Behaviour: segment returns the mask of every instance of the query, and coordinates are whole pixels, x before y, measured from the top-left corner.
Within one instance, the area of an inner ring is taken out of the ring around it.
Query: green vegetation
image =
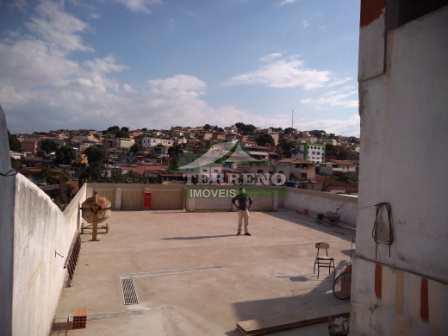
[[[117,138],[128,138],[129,136],[129,128],[127,127],[120,127],[115,125],[110,127],[105,131],[103,132],[106,134],[111,135]]]
[[[87,167],[83,167],[80,172],[79,182],[80,187],[84,182],[89,181],[100,181],[104,178],[105,172],[106,152],[103,146],[99,145],[95,145],[86,149],[85,153],[83,153],[87,156],[88,162]]]
[[[57,150],[59,146],[56,142],[50,139],[43,139],[39,144],[39,149],[44,153],[47,155]]]
[[[8,131],[9,145],[11,150],[14,151],[20,152],[21,150],[21,144],[19,140],[18,140],[16,135],[12,134]]]
[[[356,152],[344,146],[335,146],[327,143],[326,148],[326,158],[328,159],[343,160],[358,160],[360,155]]]
[[[70,165],[75,159],[75,153],[74,149],[70,146],[69,145],[65,145],[60,147],[56,150],[55,164],[61,164]]]
[[[238,130],[239,133],[243,135],[251,135],[255,133],[256,129],[256,128],[254,125],[250,124],[246,124],[239,122],[240,123],[236,123],[235,126]]]
[[[259,133],[255,138],[255,142],[260,146],[265,146],[274,145],[274,140],[271,135],[270,135],[266,133]]]

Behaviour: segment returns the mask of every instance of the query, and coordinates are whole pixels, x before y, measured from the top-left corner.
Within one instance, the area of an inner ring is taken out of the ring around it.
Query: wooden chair
[[[323,242],[319,242],[315,244],[315,248],[317,249],[317,252],[313,267],[313,272],[315,275],[316,269],[317,266],[317,278],[319,278],[320,273],[320,269],[321,267],[328,268],[328,273],[331,274],[331,270],[335,271],[335,265],[334,258],[328,256],[328,250],[330,246],[328,243]],[[324,256],[320,254],[320,250],[325,250],[325,256]]]

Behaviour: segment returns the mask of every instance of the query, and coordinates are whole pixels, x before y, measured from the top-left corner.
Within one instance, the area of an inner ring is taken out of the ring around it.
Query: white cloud
[[[102,58],[96,58],[92,60],[85,61],[85,65],[94,72],[106,74],[116,72],[120,72],[126,69],[127,69],[127,67],[121,64],[117,63],[117,62],[113,56],[109,55],[109,56]]]
[[[318,96],[302,99],[301,102],[303,104],[317,106],[317,107],[322,106],[326,107],[329,106],[333,107],[354,108],[358,108],[357,92],[352,85],[346,85],[324,93]]]
[[[304,29],[308,29],[310,25],[309,21],[305,19],[306,20],[302,20],[302,25]]]
[[[207,123],[222,125],[231,125],[238,121],[255,124],[263,127],[272,126],[280,126],[285,127],[289,125],[289,115],[276,115],[265,116],[240,109],[233,105],[214,106],[208,103],[205,97],[207,90],[207,83],[191,74],[179,74],[167,77],[148,80],[144,87],[139,87],[117,79],[117,74],[128,68],[111,55],[100,57],[96,55],[94,50],[85,44],[82,36],[89,28],[86,23],[66,12],[63,7],[52,2],[43,1],[38,7],[27,23],[28,32],[22,35],[18,34],[11,35],[0,40],[0,101],[7,115],[9,126],[14,130],[40,130],[62,128],[95,128],[100,129],[115,124],[137,127],[160,128],[175,125],[199,125]],[[315,70],[304,68],[302,60],[296,57],[288,58],[276,52],[262,59],[260,72],[253,76],[252,80],[270,80],[269,85],[281,87],[302,87],[307,88],[320,85],[329,81],[327,73],[323,71],[323,81],[313,79],[305,83],[299,75],[306,77],[313,75]],[[71,57],[73,51],[86,53],[87,60],[80,62]]]
[[[101,15],[100,17],[100,14],[96,13],[92,13],[89,15],[89,19],[94,20],[100,19]]]
[[[306,90],[323,87],[330,79],[330,72],[326,71],[308,68],[304,67],[304,62],[302,58],[296,55],[288,57],[278,53],[274,53],[261,58],[262,64],[258,69],[232,77],[225,83],[228,85],[261,85],[273,88],[302,88]]]
[[[61,78],[67,78],[79,71],[79,64],[70,60],[60,53],[51,48],[49,43],[38,39],[30,38],[23,38],[15,40],[6,40],[0,41],[0,72],[2,75],[0,78],[0,83],[6,83],[17,86],[19,88],[26,88],[37,85],[47,85]]]
[[[315,120],[305,119],[297,120],[295,124],[297,128],[304,130],[322,129],[328,132],[343,135],[350,136],[352,135],[359,136],[360,130],[360,119],[358,113],[355,113],[346,118],[338,119],[321,119]]]
[[[119,3],[123,5],[130,10],[134,12],[151,13],[151,12],[150,8],[156,5],[159,5],[163,2],[160,0],[114,0],[118,3]]]
[[[339,86],[347,83],[353,81],[353,78],[351,77],[344,77],[346,78],[336,79],[335,79],[328,83],[326,86],[328,88]]]
[[[279,5],[282,6],[289,5],[294,3],[298,1],[296,0],[284,0],[280,1]]]
[[[88,51],[92,49],[84,44],[79,34],[85,31],[88,27],[86,23],[75,17],[65,12],[61,5],[51,1],[42,1],[36,8],[37,13],[26,25],[30,31],[34,33],[44,41],[46,42],[49,48],[64,53],[74,51]]]
[[[276,122],[275,118],[266,118],[241,110],[234,106],[211,106],[204,98],[208,86],[205,82],[192,75],[180,74],[169,77],[149,80],[147,86],[140,89],[118,80],[114,76],[128,67],[121,64],[111,55],[104,57],[94,57],[82,62],[76,61],[70,57],[73,51],[95,51],[86,47],[81,36],[88,28],[84,22],[64,11],[63,7],[51,2],[42,2],[26,24],[30,34],[23,35],[15,34],[0,41],[0,102],[5,108],[11,128],[21,130],[30,130],[73,127],[83,127],[102,128],[114,123],[136,127],[168,127],[174,124],[183,125],[198,125],[208,122],[223,125],[230,125],[237,121],[254,122],[267,125]]]
[[[149,83],[152,94],[159,96],[172,96],[174,95],[179,96],[196,98],[201,96],[205,93],[206,83],[196,77],[189,75],[180,74],[164,79],[151,80],[147,83]]]
[[[264,63],[268,63],[276,60],[282,58],[282,53],[275,52],[264,56],[260,58],[260,61]]]

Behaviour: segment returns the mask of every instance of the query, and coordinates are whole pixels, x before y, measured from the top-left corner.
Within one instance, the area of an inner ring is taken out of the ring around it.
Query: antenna
[[[294,128],[294,109],[292,109],[291,114],[291,128]]]

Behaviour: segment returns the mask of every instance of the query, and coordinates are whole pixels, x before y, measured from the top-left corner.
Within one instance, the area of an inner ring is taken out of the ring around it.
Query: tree
[[[245,135],[249,135],[253,134],[256,130],[256,128],[254,125],[250,124],[246,124],[239,122],[235,124],[235,126],[238,130],[239,133]]]
[[[168,152],[169,158],[170,156],[169,164],[169,168],[170,170],[177,169],[180,155],[182,155],[183,151],[182,147],[179,145],[177,144],[169,148]]]
[[[59,147],[59,145],[54,141],[50,139],[45,139],[41,141],[39,145],[41,151],[48,155],[49,154],[56,151]]]
[[[74,149],[70,146],[69,145],[65,145],[60,147],[56,150],[56,154],[55,163],[58,164],[64,164],[68,165],[72,163],[73,160],[74,162],[75,157],[75,153]]]
[[[120,130],[119,126],[115,126],[117,125],[109,127],[108,127],[106,131],[104,132],[110,134],[115,134],[113,135],[117,134]]]
[[[295,144],[293,141],[286,139],[282,137],[283,138],[280,138],[278,146],[278,151],[282,156],[287,157],[289,158],[291,155],[291,151],[295,148]]]
[[[86,149],[85,153],[88,159],[88,167],[86,171],[89,180],[94,181],[98,181],[102,177],[105,167],[106,153],[104,147],[99,145],[94,145]]]
[[[11,134],[8,129],[8,134],[10,150],[20,152],[21,150],[21,144],[19,140],[18,140],[16,135],[15,134]]]
[[[261,133],[256,136],[255,141],[259,146],[267,146],[274,145],[274,141],[271,135],[270,135],[266,133]]]
[[[205,124],[203,127],[204,130],[207,131],[211,130],[212,128],[212,126],[208,124]]]
[[[284,134],[288,135],[292,134],[296,132],[296,129],[291,127],[286,128],[284,130]]]
[[[135,155],[137,153],[142,150],[142,146],[140,144],[136,143],[135,143],[130,147],[129,152]]]
[[[118,135],[118,137],[123,138],[129,138],[129,128],[127,127],[122,127]]]
[[[327,144],[325,148],[325,154],[327,159],[344,160],[356,160],[359,158],[359,154],[356,152],[349,149],[344,146],[340,146],[340,145],[335,146],[331,144]]]
[[[114,136],[118,138],[128,138],[129,136],[129,128],[127,127],[121,127],[121,130],[120,127],[115,125],[110,127],[104,132],[107,134]]]
[[[311,135],[317,138],[321,138],[325,137],[326,133],[324,130],[311,130],[313,131],[309,131],[310,135]]]

